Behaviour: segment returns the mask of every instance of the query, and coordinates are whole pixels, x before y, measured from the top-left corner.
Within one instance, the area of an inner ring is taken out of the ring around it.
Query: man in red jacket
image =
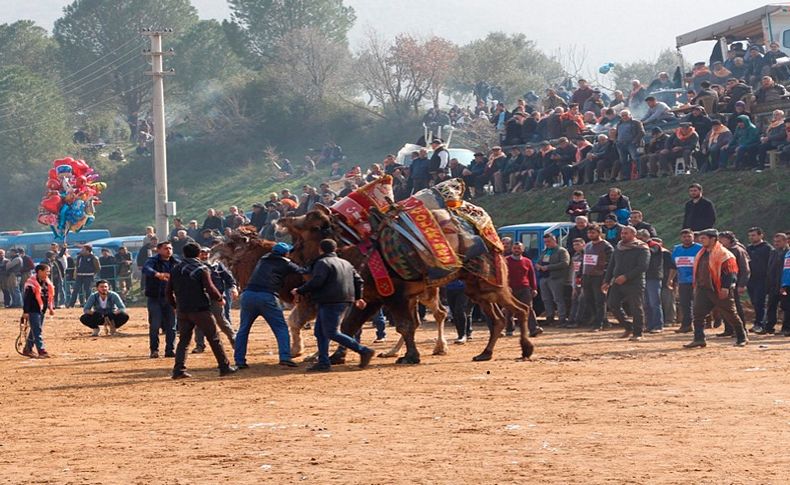
[[[508,269],[508,282],[513,295],[520,301],[525,304],[530,306],[530,310],[528,320],[529,336],[534,337],[544,332],[537,324],[536,316],[532,307],[533,298],[537,295],[537,281],[536,276],[532,262],[528,257],[523,256],[524,246],[522,242],[515,242],[512,246],[512,253],[505,258]],[[513,335],[513,325],[512,318],[509,318],[506,330],[508,336]]]

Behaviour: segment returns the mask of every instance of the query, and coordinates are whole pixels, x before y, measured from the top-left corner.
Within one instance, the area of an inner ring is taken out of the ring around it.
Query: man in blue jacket
[[[702,248],[701,244],[694,242],[694,232],[690,229],[683,229],[680,233],[681,244],[674,246],[672,253],[672,257],[674,265],[669,277],[670,282],[676,273],[678,281],[679,305],[682,316],[682,322],[680,328],[674,331],[677,333],[688,333],[692,331],[693,275],[694,260],[697,254]]]
[[[100,328],[104,323],[105,319],[109,319],[110,330],[110,334],[114,335],[118,329],[126,323],[129,319],[125,306],[120,297],[116,292],[109,290],[109,285],[107,280],[99,280],[96,284],[96,291],[90,295],[83,308],[84,314],[79,318],[82,324],[92,329],[92,336],[98,336],[100,332]]]
[[[145,295],[147,299],[147,306],[149,325],[149,342],[150,358],[159,358],[159,333],[162,328],[165,333],[165,357],[175,357],[174,349],[176,332],[176,323],[174,310],[167,299],[165,289],[170,277],[170,273],[177,261],[173,253],[173,246],[168,240],[157,244],[157,254],[151,257],[145,262],[142,271],[145,282]]]
[[[336,253],[337,245],[334,240],[325,239],[320,242],[320,258],[313,264],[311,272],[312,278],[300,287],[291,291],[295,295],[309,295],[318,306],[318,316],[315,323],[315,334],[318,346],[318,362],[306,370],[313,372],[325,372],[331,370],[329,355],[329,342],[333,341],[360,354],[361,358],[359,366],[363,368],[368,365],[374,353],[373,349],[360,345],[355,339],[338,331],[341,317],[346,313],[352,302],[358,309],[365,309],[366,303],[362,298],[363,280],[350,263],[338,257]]]

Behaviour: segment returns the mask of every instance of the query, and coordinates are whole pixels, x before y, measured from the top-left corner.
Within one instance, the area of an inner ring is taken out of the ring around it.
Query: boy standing
[[[48,310],[50,316],[54,316],[54,284],[49,280],[50,268],[48,264],[40,264],[34,267],[35,274],[29,277],[24,284],[23,309],[23,318],[29,322],[30,329],[22,355],[32,358],[49,358],[50,356],[45,349],[43,338],[43,327],[45,314]],[[37,355],[32,351],[34,344],[38,351]]]

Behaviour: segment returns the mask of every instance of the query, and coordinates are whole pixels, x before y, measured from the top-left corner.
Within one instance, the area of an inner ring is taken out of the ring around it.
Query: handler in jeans
[[[149,342],[150,358],[159,358],[159,332],[161,328],[165,333],[165,357],[175,357],[174,349],[175,339],[175,327],[176,323],[174,310],[166,298],[165,289],[170,277],[170,272],[177,261],[173,255],[173,246],[168,240],[157,244],[157,254],[147,259],[142,270],[145,282],[145,295],[147,299],[147,306],[149,326]]]
[[[96,284],[96,291],[91,294],[85,304],[83,309],[84,313],[80,318],[81,323],[93,330],[92,336],[98,336],[105,319],[107,318],[111,321],[110,330],[111,334],[115,334],[117,329],[124,325],[129,319],[125,306],[117,293],[109,290],[109,283],[105,280],[99,280]]]
[[[358,309],[365,309],[366,303],[362,298],[363,280],[349,262],[339,258],[336,253],[337,245],[332,239],[325,239],[320,242],[320,257],[312,266],[311,279],[300,287],[291,291],[295,295],[309,295],[318,306],[318,316],[315,323],[315,334],[318,346],[318,362],[307,370],[313,372],[325,372],[331,370],[329,355],[329,342],[333,341],[360,354],[360,368],[367,367],[375,352],[371,349],[361,345],[354,339],[338,331],[340,320],[353,302]]]
[[[620,241],[614,251],[605,276],[602,291],[608,292],[608,301],[609,307],[619,322],[625,329],[621,338],[631,337],[630,341],[640,341],[642,337],[644,320],[643,298],[645,286],[645,274],[648,268],[650,257],[648,245],[636,238],[636,229],[632,226],[625,226],[622,231]],[[633,324],[627,323],[623,309],[624,302],[633,313]]]
[[[565,287],[568,283],[570,263],[570,256],[567,250],[563,247],[558,246],[556,237],[552,234],[545,234],[544,239],[544,244],[546,248],[540,257],[536,268],[539,272],[540,293],[546,309],[546,322],[552,324],[554,311],[556,306],[559,316],[559,322],[560,326],[567,324],[568,310],[565,298]]]
[[[241,321],[239,330],[236,336],[234,348],[234,358],[238,369],[245,369],[249,367],[246,361],[247,344],[252,325],[258,316],[262,316],[269,325],[276,338],[279,352],[279,364],[288,367],[297,367],[296,363],[291,360],[290,347],[290,336],[277,295],[283,286],[285,278],[289,275],[303,273],[303,269],[286,258],[292,247],[281,242],[274,245],[270,253],[262,257],[258,262],[241,297]]]

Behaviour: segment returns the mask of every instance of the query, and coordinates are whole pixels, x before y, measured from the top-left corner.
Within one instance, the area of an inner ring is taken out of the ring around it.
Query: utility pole
[[[153,107],[152,112],[154,128],[154,158],[155,210],[155,229],[160,241],[167,240],[169,233],[168,216],[175,213],[174,203],[170,204],[168,200],[167,169],[164,93],[164,76],[175,74],[172,69],[168,71],[163,71],[163,56],[175,54],[172,49],[167,52],[163,52],[162,45],[162,36],[172,33],[172,29],[155,30],[148,28],[141,31],[142,35],[150,37],[152,47],[144,54],[151,57],[152,70],[144,73],[153,77]]]

